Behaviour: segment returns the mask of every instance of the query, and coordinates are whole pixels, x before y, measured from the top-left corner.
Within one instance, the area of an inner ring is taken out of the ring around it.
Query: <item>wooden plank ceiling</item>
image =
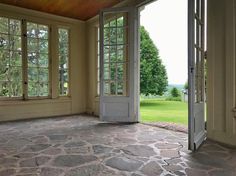
[[[39,11],[53,14],[61,16],[68,17],[85,21],[98,14],[100,9],[110,7],[122,1],[123,0],[0,0],[0,3],[21,7],[25,8]]]

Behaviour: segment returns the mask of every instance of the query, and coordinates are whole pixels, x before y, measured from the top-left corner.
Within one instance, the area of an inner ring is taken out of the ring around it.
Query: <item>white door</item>
[[[205,81],[205,69],[204,71],[205,59],[204,53],[205,45],[205,0],[189,0],[188,3],[188,55],[189,89],[189,149],[194,151],[198,149],[206,137],[205,122]]]
[[[101,82],[100,87],[100,118],[102,121],[119,122],[137,122],[139,119],[139,101],[138,62],[138,14],[136,7],[128,7],[126,8],[115,8],[102,10],[100,14],[100,59],[100,78]]]

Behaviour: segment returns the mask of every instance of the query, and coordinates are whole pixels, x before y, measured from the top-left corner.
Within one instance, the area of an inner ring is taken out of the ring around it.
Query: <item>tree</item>
[[[180,95],[180,94],[179,90],[175,87],[174,86],[171,90],[171,92],[170,92],[172,97],[179,97]]]
[[[186,83],[184,85],[184,89],[187,90],[189,86],[188,85],[188,81],[186,81]]]
[[[159,51],[150,37],[148,32],[147,32],[143,26],[141,26],[140,31],[141,38],[140,49],[141,49],[140,56],[140,90],[141,94],[150,95],[148,94],[155,95],[163,95],[163,93],[167,90],[168,80],[166,70],[164,65],[163,65],[159,55]]]

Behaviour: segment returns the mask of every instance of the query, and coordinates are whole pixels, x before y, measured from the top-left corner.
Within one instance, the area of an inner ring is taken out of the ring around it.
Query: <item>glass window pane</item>
[[[3,97],[10,97],[9,82],[6,82],[0,81],[0,96]]]
[[[49,79],[48,75],[49,77],[49,73],[48,69],[40,68],[39,71],[38,75],[39,74],[38,78],[39,77],[38,81],[41,82],[49,82]]]
[[[19,36],[10,36],[9,45],[10,43],[10,49],[13,50],[17,51],[21,51],[21,37]]]
[[[34,97],[38,96],[38,83],[36,82],[30,82],[29,80],[28,85],[28,96],[33,97]]]
[[[39,52],[42,53],[48,53],[49,48],[48,45],[48,40],[39,39],[39,44],[38,42],[39,47],[38,45],[39,48]]]
[[[38,74],[39,76],[38,68],[28,68],[28,81],[31,82],[38,82]]]
[[[58,37],[59,47],[58,45],[59,51],[59,92],[61,96],[64,96],[69,94],[69,70],[68,72],[69,64],[69,33],[68,29],[64,29],[60,28],[59,30],[58,28],[58,33],[59,39]]]
[[[118,18],[117,21],[117,26],[124,26],[124,17],[122,16]]]
[[[28,22],[27,25],[27,36],[30,37],[37,38],[38,34],[38,28],[37,24]]]
[[[124,94],[123,91],[124,86],[123,82],[119,82],[117,86],[117,94],[119,95],[123,95]]]
[[[11,90],[12,95],[10,96],[14,97],[18,97],[22,96],[23,92],[22,87],[22,80],[17,81],[11,82],[10,88]]]
[[[49,65],[48,61],[49,63],[49,57],[47,53],[40,53],[39,56],[40,60],[39,58],[38,62],[41,68],[42,67],[48,67]]]
[[[38,96],[48,96],[49,94],[49,87],[47,82],[45,83],[41,82],[37,85],[39,86],[38,89],[39,93]]]
[[[29,38],[27,39],[28,57],[28,82],[29,80],[28,87],[28,94],[30,97],[39,96],[48,96],[49,94],[49,62],[49,52],[48,31],[48,27],[49,26],[32,23],[27,23],[27,33]]]
[[[0,96],[3,97],[21,97],[23,93],[22,90],[22,67],[21,38],[21,21],[17,20],[0,17],[0,83]]]
[[[48,39],[48,27],[44,25],[38,25],[38,38],[47,39]]]
[[[12,82],[21,82],[22,80],[22,75],[21,71],[22,73],[22,68],[20,67],[11,67],[9,71],[9,77]]]
[[[28,53],[28,67],[37,67],[38,65],[38,57],[39,57],[38,53],[32,52],[34,53]]]
[[[0,34],[0,49],[9,49],[9,35],[4,34]]]
[[[117,36],[116,38],[117,34],[117,29],[115,28],[110,28],[110,44],[112,45],[116,44],[117,41],[116,40]]]
[[[20,37],[21,33],[21,22],[19,20],[15,20],[11,19],[10,22],[9,26],[10,30],[9,30],[11,35],[19,35]]]
[[[19,52],[12,51],[10,54],[10,65],[13,66],[22,66],[22,54],[23,53]]]
[[[123,80],[124,76],[124,64],[117,64],[117,79],[119,80]]]
[[[8,18],[0,17],[0,33],[8,34]]]
[[[110,94],[112,95],[116,95],[116,83],[115,82],[111,82],[110,87],[111,85]]]

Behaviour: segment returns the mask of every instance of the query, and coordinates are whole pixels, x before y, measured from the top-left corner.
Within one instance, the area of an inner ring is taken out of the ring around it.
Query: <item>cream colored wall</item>
[[[87,21],[86,25],[87,37],[87,47],[88,71],[88,95],[87,108],[87,112],[90,114],[98,115],[99,113],[99,99],[97,96],[97,42],[96,42],[98,22],[98,17],[96,17],[92,19],[88,21]]]
[[[207,66],[208,70],[207,103],[207,132],[208,138],[224,143],[232,145],[236,145],[236,114],[232,111],[236,106],[235,97],[236,99],[236,93],[235,95],[236,88],[235,79],[236,81],[235,68],[235,40],[236,42],[235,33],[235,4],[235,0],[229,0],[225,1],[219,0],[208,0],[208,57],[207,55],[208,62]]]
[[[85,22],[77,20],[56,16],[48,14],[20,8],[10,6],[6,5],[0,4],[0,15],[4,15],[9,17],[21,19],[26,19],[31,21],[49,25],[52,29],[51,35],[55,39],[51,41],[53,47],[57,45],[56,40],[57,27],[68,27],[70,31],[70,97],[57,97],[58,74],[58,61],[56,49],[52,49],[52,90],[53,99],[35,100],[29,100],[25,101],[21,100],[0,101],[0,121],[14,120],[41,117],[75,114],[82,113],[86,112],[87,96],[87,76],[86,48],[86,39]]]

